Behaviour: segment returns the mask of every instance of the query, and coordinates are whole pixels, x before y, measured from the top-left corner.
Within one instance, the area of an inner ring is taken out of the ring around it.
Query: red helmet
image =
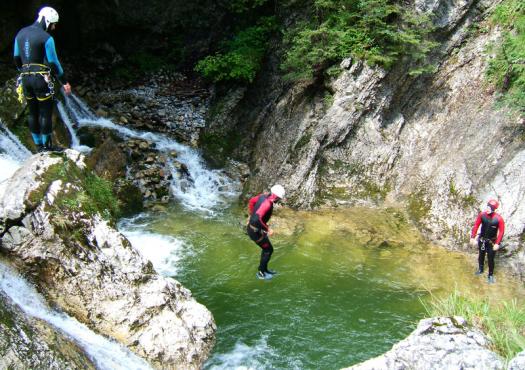
[[[492,199],[488,201],[487,205],[490,206],[493,211],[495,211],[499,206],[499,202],[497,200],[493,199]]]

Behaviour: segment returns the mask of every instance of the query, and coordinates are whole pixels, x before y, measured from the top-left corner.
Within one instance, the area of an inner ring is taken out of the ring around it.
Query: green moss
[[[68,183],[73,185],[66,191],[61,191],[49,211],[54,217],[59,226],[66,229],[70,226],[70,219],[67,213],[80,211],[91,216],[99,213],[105,220],[114,221],[120,214],[120,203],[113,192],[111,183],[89,172],[83,172],[73,163],[66,159],[64,154],[54,154],[64,158],[64,162],[50,166],[40,180],[41,184],[39,188],[30,193],[28,197],[29,207],[34,207],[41,202],[52,182],[60,179],[64,184]]]
[[[415,223],[420,225],[423,219],[425,219],[429,214],[431,208],[431,204],[426,198],[426,194],[422,190],[409,194],[408,201],[408,205],[407,209],[410,219],[414,221]]]
[[[466,195],[463,195],[459,189],[457,189],[453,180],[451,180],[449,184],[449,192],[452,199],[455,203],[460,205],[462,207],[475,207],[478,203],[478,199],[474,196],[470,194]]]
[[[216,132],[205,132],[200,135],[200,147],[203,148],[206,158],[220,166],[225,164],[228,157],[230,157],[234,151],[239,145],[242,139],[241,133],[237,130],[230,130],[232,131]]]

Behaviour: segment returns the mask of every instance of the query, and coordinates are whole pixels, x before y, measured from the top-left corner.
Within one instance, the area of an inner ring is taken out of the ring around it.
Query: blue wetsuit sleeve
[[[15,39],[14,46],[14,51],[13,55],[14,59],[14,63],[19,70],[22,66],[22,62],[20,54],[20,50],[18,44],[17,39]]]
[[[67,82],[64,77],[64,72],[62,67],[60,63],[56,52],[55,45],[53,37],[49,37],[45,44],[46,58],[52,69],[61,83],[65,84]]]

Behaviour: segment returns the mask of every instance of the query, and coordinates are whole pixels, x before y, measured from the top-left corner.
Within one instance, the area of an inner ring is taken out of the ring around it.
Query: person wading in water
[[[248,207],[249,215],[249,220],[247,226],[247,232],[249,236],[261,249],[261,255],[259,267],[256,276],[260,279],[271,279],[276,272],[268,269],[268,264],[273,252],[273,247],[269,239],[273,232],[267,224],[272,214],[274,204],[285,198],[285,189],[280,185],[275,185],[270,189],[270,194],[264,193],[258,195],[250,199]]]
[[[20,72],[20,76],[18,80],[18,89],[22,89],[29,109],[29,128],[38,151],[57,150],[52,145],[51,139],[52,131],[52,117],[54,93],[54,85],[51,75],[55,76],[63,86],[65,94],[71,94],[71,87],[65,78],[64,72],[56,53],[54,39],[48,32],[54,30],[59,18],[58,12],[50,7],[44,7],[39,11],[37,20],[31,25],[21,29],[15,37],[14,46],[14,61],[17,68]]]
[[[505,226],[502,216],[495,212],[499,205],[498,201],[491,199],[487,204],[486,210],[479,213],[471,232],[471,244],[475,246],[477,243],[479,252],[478,261],[478,270],[474,273],[477,275],[481,275],[484,270],[484,266],[485,254],[488,258],[488,283],[492,285],[495,281],[493,274],[495,264],[494,260],[496,251],[500,249],[500,244],[504,234]],[[480,225],[482,226],[478,238],[477,236],[477,232]],[[476,238],[478,239],[476,244]]]

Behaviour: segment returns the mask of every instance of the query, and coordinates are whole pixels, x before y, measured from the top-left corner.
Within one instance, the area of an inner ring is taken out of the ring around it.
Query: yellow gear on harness
[[[22,104],[24,103],[24,99],[25,99],[22,85],[20,82],[17,86],[16,91],[18,95],[18,101]]]

